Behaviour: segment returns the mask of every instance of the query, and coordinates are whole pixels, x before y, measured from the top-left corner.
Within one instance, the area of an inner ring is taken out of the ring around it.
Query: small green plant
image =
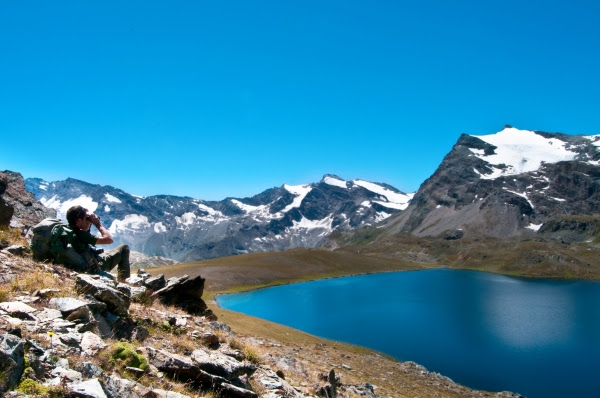
[[[185,329],[172,324],[167,321],[163,321],[160,325],[161,330],[168,333],[178,336],[186,333]]]
[[[48,392],[48,388],[33,380],[28,378],[24,378],[17,387],[16,391],[26,394],[31,395],[39,395],[46,396]]]
[[[142,370],[148,370],[148,363],[146,358],[142,355],[136,352],[134,348],[131,344],[124,342],[120,342],[115,344],[111,348],[111,355],[114,360],[119,361],[123,361],[126,366],[138,368]]]

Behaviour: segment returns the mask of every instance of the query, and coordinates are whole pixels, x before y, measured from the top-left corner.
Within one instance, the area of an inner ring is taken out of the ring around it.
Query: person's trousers
[[[115,267],[117,267],[118,280],[123,281],[130,277],[130,266],[129,257],[130,251],[128,245],[121,245],[113,249],[108,251],[100,255],[99,263],[101,270],[109,272]]]

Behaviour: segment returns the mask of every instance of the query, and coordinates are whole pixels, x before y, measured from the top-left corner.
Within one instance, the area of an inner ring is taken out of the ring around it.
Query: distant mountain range
[[[316,247],[333,231],[344,231],[360,226],[373,225],[405,209],[412,197],[386,184],[358,180],[346,181],[334,175],[325,175],[319,183],[294,186],[286,185],[270,189],[250,198],[230,198],[220,201],[207,201],[185,197],[162,195],[146,197],[137,197],[114,187],[96,185],[73,179],[49,182],[36,178],[26,179],[26,187],[44,205],[57,211],[59,217],[65,219],[66,209],[75,204],[80,204],[99,215],[114,236],[116,244],[127,243],[133,250],[152,256],[160,256],[182,261],[191,261],[253,252],[276,251],[299,247]]]

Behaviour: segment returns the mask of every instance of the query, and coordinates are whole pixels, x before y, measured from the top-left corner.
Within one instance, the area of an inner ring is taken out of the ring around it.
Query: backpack
[[[67,249],[68,245],[73,241],[75,234],[68,226],[58,219],[46,218],[32,228],[33,236],[30,245],[33,255],[33,259],[38,261],[53,260]]]

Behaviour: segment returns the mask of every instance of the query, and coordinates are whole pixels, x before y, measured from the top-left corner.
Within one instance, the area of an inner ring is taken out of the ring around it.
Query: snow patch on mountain
[[[176,223],[180,226],[184,227],[188,227],[194,224],[197,218],[197,217],[194,213],[189,212],[182,214],[180,217],[178,216],[175,217]]]
[[[338,178],[331,176],[326,176],[323,178],[323,182],[329,185],[335,186],[346,189],[347,187],[347,182]]]
[[[294,208],[298,208],[306,196],[312,189],[312,185],[301,185],[293,186],[284,184],[284,189],[291,193],[295,195],[294,201],[280,212],[285,213]]]
[[[159,223],[154,224],[154,228],[153,228],[155,233],[163,233],[167,232],[167,229],[162,222],[157,222]]]
[[[114,220],[109,228],[109,232],[112,234],[122,233],[133,232],[146,229],[152,225],[149,222],[148,217],[142,215],[134,214],[128,214],[121,220]]]
[[[66,213],[69,208],[76,205],[80,205],[87,209],[89,213],[95,212],[98,207],[98,202],[95,202],[92,197],[86,195],[82,195],[76,198],[63,201],[60,200],[57,195],[53,195],[50,199],[44,197],[39,200],[46,207],[55,209],[57,212],[57,217],[60,219],[66,220]]]
[[[408,195],[396,192],[377,184],[359,179],[354,179],[353,183],[366,189],[372,192],[376,193],[385,197],[388,201],[396,203],[403,203],[408,201]]]
[[[240,201],[235,199],[231,199],[231,202],[234,204],[246,213],[263,213],[265,210],[267,206],[263,205],[258,206],[254,206],[246,204]]]
[[[105,193],[105,197],[108,202],[117,203],[122,203],[122,201],[116,197],[108,193]]]
[[[198,208],[201,210],[206,212],[210,215],[214,217],[222,217],[223,215],[221,212],[214,209],[201,203],[197,203]]]
[[[310,220],[303,216],[300,221],[293,221],[293,226],[289,229],[296,231],[301,229],[308,230],[323,229],[323,233],[319,234],[322,236],[328,235],[329,233],[333,232],[332,224],[334,218],[332,214],[320,220]]]
[[[532,223],[527,226],[524,228],[532,230],[537,232],[542,226],[544,224],[534,224]]]
[[[528,202],[532,209],[534,208],[534,206],[533,204],[526,194],[524,194],[513,191],[510,190],[505,187],[501,188],[505,190],[507,190],[506,191],[523,198]]]
[[[484,179],[494,179],[503,176],[515,175],[538,170],[543,163],[553,163],[564,161],[574,160],[578,153],[567,150],[565,142],[555,138],[546,138],[532,131],[524,130],[509,127],[496,134],[475,137],[497,147],[494,154],[486,155],[480,150],[470,149],[476,156],[494,166],[494,171],[490,174],[480,175]],[[506,164],[506,168],[499,167]]]

